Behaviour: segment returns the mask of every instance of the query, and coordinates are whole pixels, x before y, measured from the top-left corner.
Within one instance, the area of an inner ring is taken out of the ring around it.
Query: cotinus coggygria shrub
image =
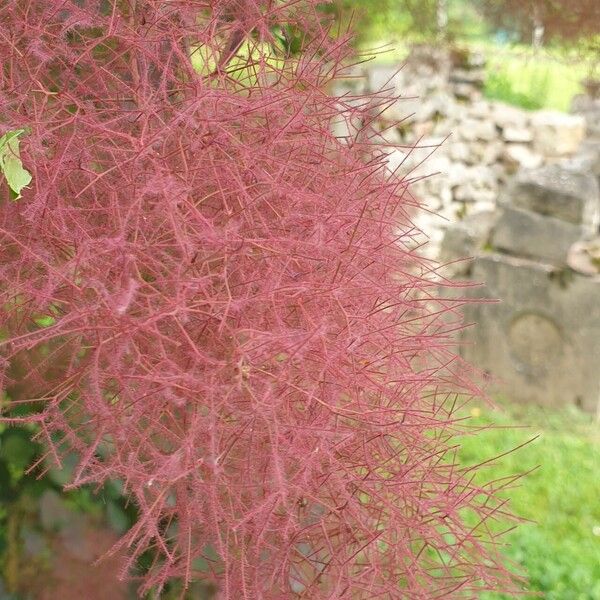
[[[70,486],[119,479],[141,515],[120,544],[129,549],[130,570],[147,550],[154,558],[140,590],[159,589],[172,578],[212,582],[224,599],[335,599],[476,597],[481,589],[504,589],[511,584],[499,558],[492,521],[504,510],[495,485],[476,484],[474,470],[455,463],[456,437],[462,430],[458,407],[473,390],[453,349],[456,303],[436,297],[440,281],[416,250],[418,234],[409,217],[416,204],[404,182],[388,171],[369,123],[388,98],[333,98],[328,91],[348,63],[347,39],[332,34],[316,0],[26,0],[0,2],[0,134],[20,130],[20,159],[33,178],[18,200],[4,181],[0,203],[1,347],[6,422],[30,421],[47,450],[44,462],[60,464],[67,451],[80,457]],[[344,120],[354,132],[344,141],[330,133]]]

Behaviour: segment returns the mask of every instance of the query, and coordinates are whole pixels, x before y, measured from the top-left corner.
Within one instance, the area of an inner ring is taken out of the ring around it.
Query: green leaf
[[[19,148],[20,142],[19,137],[26,131],[22,129],[10,131],[0,137],[0,171],[4,176],[10,189],[15,195],[15,199],[21,198],[21,191],[31,183],[32,177],[30,173],[24,168],[20,158],[20,152]]]
[[[56,321],[54,317],[47,315],[41,315],[43,316],[35,317],[33,319],[36,324],[42,328],[51,326],[51,325],[55,324]]]

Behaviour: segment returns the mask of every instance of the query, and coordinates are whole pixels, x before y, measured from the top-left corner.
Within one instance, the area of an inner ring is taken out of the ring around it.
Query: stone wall
[[[486,101],[482,95],[484,60],[476,55],[458,67],[453,67],[451,56],[444,52],[417,48],[402,67],[373,66],[357,71],[356,77],[338,86],[337,94],[367,91],[399,97],[379,117],[378,121],[387,141],[396,145],[388,147],[389,167],[413,181],[412,191],[430,209],[443,217],[421,216],[418,225],[428,232],[431,240],[427,249],[432,258],[437,255],[445,226],[444,218],[453,221],[471,214],[494,209],[500,191],[514,173],[523,168],[533,169],[576,155],[585,136],[586,116],[549,111],[530,112],[501,103]],[[343,126],[337,135],[348,135]]]
[[[471,261],[463,261],[454,275],[485,284],[468,290],[473,299],[496,298],[500,303],[474,303],[466,307],[466,322],[478,324],[462,332],[462,351],[467,360],[494,377],[495,390],[515,400],[551,406],[575,405],[591,413],[599,413],[600,402],[600,260],[594,260],[593,248],[600,250],[600,243],[597,238],[600,215],[600,192],[597,179],[592,173],[577,171],[569,164],[558,164],[519,172],[502,193],[497,211],[472,216],[448,229],[442,245],[442,253],[447,259],[468,255],[476,257]]]
[[[468,288],[473,299],[496,298],[500,303],[476,302],[466,308],[466,322],[478,324],[463,331],[461,348],[468,361],[491,375],[497,390],[518,401],[557,406],[574,404],[590,412],[600,412],[600,188],[600,101],[581,96],[574,100],[573,115],[548,111],[529,112],[500,103],[487,101],[482,96],[482,61],[479,57],[457,67],[446,53],[417,49],[402,69],[375,66],[362,73],[345,91],[379,91],[402,96],[385,110],[378,121],[388,146],[388,167],[413,181],[412,191],[433,213],[423,213],[417,222],[430,238],[428,254],[446,265],[446,275],[486,284]]]

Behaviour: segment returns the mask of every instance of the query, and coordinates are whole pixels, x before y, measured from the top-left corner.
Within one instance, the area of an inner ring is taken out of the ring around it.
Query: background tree
[[[394,39],[403,44],[407,42],[451,42],[487,32],[488,23],[484,19],[483,13],[480,9],[482,0],[383,0],[377,3],[377,11],[369,0],[337,0],[331,5],[327,5],[327,10],[339,16],[355,14],[353,29],[358,35],[358,43],[367,45],[385,40]]]
[[[543,26],[545,39],[571,43],[587,37],[594,36],[600,32],[600,3],[594,0],[485,0],[481,4],[481,8],[484,14],[491,22],[497,26],[519,32],[523,39],[530,39],[535,26]]]

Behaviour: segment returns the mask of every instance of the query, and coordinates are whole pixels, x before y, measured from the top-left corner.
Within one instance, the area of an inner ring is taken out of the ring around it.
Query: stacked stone
[[[352,105],[363,102],[355,97],[365,91],[386,91],[383,95],[400,97],[382,113],[379,121],[386,140],[395,145],[387,148],[389,168],[413,182],[411,193],[433,213],[421,213],[416,224],[429,234],[430,241],[424,249],[431,258],[437,258],[448,222],[466,219],[464,226],[467,234],[473,227],[472,221],[489,220],[486,214],[495,209],[500,192],[515,173],[522,169],[534,169],[570,158],[582,168],[588,168],[592,156],[581,152],[586,126],[585,116],[546,111],[530,112],[498,102],[492,102],[473,96],[468,100],[457,99],[451,73],[456,69],[447,53],[426,48],[416,48],[403,67],[374,65],[364,69],[357,67],[348,79],[337,84],[334,92],[342,98],[348,114],[333,128],[340,139],[353,138],[363,125],[352,116]],[[473,71],[482,66],[474,62]]]
[[[593,138],[600,140],[600,98],[598,97],[587,94],[582,94],[574,97],[571,107],[571,112],[578,115],[583,116],[586,122],[588,138]]]
[[[481,56],[470,54],[455,59],[444,50],[416,46],[404,65],[371,65],[366,67],[362,76],[351,79],[354,91],[385,92],[398,98],[379,116],[380,125],[390,143],[404,146],[409,149],[390,148],[390,166],[408,174],[417,182],[413,190],[430,208],[450,218],[493,208],[499,191],[517,170],[535,168],[574,156],[585,136],[586,122],[584,115],[570,115],[553,111],[530,112],[498,102],[491,102],[482,98],[481,89],[485,63]],[[339,95],[349,92],[349,86],[337,85]],[[471,92],[460,91],[462,86],[471,86]],[[434,148],[438,148],[428,160],[424,161]]]
[[[494,209],[500,191],[514,173],[521,169],[534,169],[575,155],[585,137],[585,121],[583,117],[550,111],[530,112],[501,103],[481,99],[473,103],[456,101],[447,84],[440,85],[439,77],[411,79],[409,70],[396,71],[391,67],[374,67],[368,71],[368,88],[372,90],[385,89],[402,96],[382,114],[382,128],[387,128],[391,122],[400,121],[400,127],[386,130],[386,139],[402,147],[389,148],[389,167],[413,181],[412,192],[431,209],[452,221],[470,214]],[[434,230],[431,252],[435,255],[435,238],[443,234],[444,220],[423,224],[429,231]]]
[[[467,288],[474,299],[500,299],[500,303],[477,302],[466,307],[466,321],[478,324],[462,333],[463,352],[468,361],[493,375],[497,390],[517,401],[556,406],[574,404],[592,413],[600,410],[600,279],[600,190],[600,105],[596,99],[583,98],[575,102],[573,115],[547,111],[530,112],[482,99],[476,68],[457,71],[446,58],[416,53],[401,71],[394,67],[371,67],[353,88],[345,93],[385,90],[402,98],[387,109],[380,122],[391,144],[403,145],[409,150],[389,146],[389,168],[413,180],[412,193],[447,220],[422,212],[417,223],[432,239],[428,247],[430,256],[451,264],[446,273],[486,285]],[[389,131],[389,124],[401,120],[399,127]],[[463,84],[473,85],[468,93]]]
[[[441,104],[425,100],[416,116],[420,119],[412,124],[411,134],[398,141],[415,146],[409,152],[395,149],[390,158],[392,164],[403,162],[406,168],[411,169],[417,164],[424,162],[417,172],[417,178],[439,171],[440,176],[425,179],[414,189],[428,201],[433,209],[439,209],[455,203],[454,208],[463,214],[489,208],[495,203],[499,191],[514,173],[522,169],[533,169],[575,156],[585,136],[585,124],[582,117],[551,111],[528,112],[502,104],[482,100],[470,105],[445,103]],[[434,148],[438,148],[428,163],[423,161]]]
[[[485,82],[485,70],[486,62],[485,57],[481,54],[468,52],[465,56],[455,55],[453,62],[454,67],[450,73],[449,82],[453,95],[460,100],[472,101],[481,98]]]
[[[597,233],[600,220],[600,205],[598,199],[598,182],[591,174],[574,171],[567,167],[557,164],[534,170],[519,172],[500,199],[501,215],[493,231],[492,246],[505,253],[528,258],[561,267],[566,267],[570,247],[580,240],[593,237]]]
[[[431,209],[450,222],[489,212],[495,209],[499,195],[515,172],[524,169],[533,169],[552,165],[559,161],[574,157],[581,145],[584,133],[584,125],[581,117],[545,111],[530,113],[498,103],[481,101],[472,105],[459,105],[454,117],[436,123],[435,136],[421,138],[410,151],[398,149],[391,151],[389,159],[390,167],[413,180],[412,192]],[[439,241],[445,228],[444,220],[431,216],[422,227],[432,234],[431,255],[435,256],[439,249]]]
[[[478,233],[470,229],[471,238],[451,233],[444,241],[445,252],[465,252],[464,241],[480,247],[470,248],[477,256],[471,263],[469,277],[474,281],[485,282],[485,286],[470,289],[472,298],[499,298],[500,303],[474,303],[466,309],[466,320],[478,325],[463,332],[463,353],[467,360],[493,376],[498,390],[514,400],[552,406],[576,405],[589,412],[597,412],[600,408],[600,275],[585,276],[569,267],[570,249],[597,235],[600,219],[600,193],[597,179],[592,174],[577,172],[571,164],[565,163],[519,173],[502,197],[500,210]]]

